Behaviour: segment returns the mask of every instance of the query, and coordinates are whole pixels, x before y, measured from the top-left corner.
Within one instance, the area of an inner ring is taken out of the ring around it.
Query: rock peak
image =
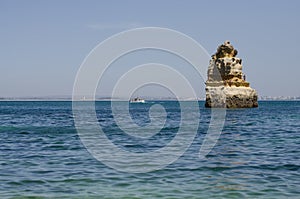
[[[217,51],[213,56],[212,54],[212,58],[215,59],[226,57],[227,57],[231,58],[236,56],[238,53],[239,52],[235,49],[234,48],[231,44],[229,40],[226,40],[224,43],[219,46],[218,45]]]

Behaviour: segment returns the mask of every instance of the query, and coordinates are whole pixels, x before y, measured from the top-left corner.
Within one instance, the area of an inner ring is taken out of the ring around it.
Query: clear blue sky
[[[71,95],[76,73],[84,58],[97,44],[113,34],[135,27],[154,26],[170,28],[185,33],[200,43],[211,55],[215,52],[218,45],[229,39],[239,52],[238,57],[243,59],[244,72],[253,87],[263,96],[300,96],[300,69],[299,58],[300,30],[300,1],[295,0],[285,1],[264,0],[244,1],[158,1],[154,0],[148,1],[57,1],[30,1],[0,0],[0,97],[42,96],[63,95]]]

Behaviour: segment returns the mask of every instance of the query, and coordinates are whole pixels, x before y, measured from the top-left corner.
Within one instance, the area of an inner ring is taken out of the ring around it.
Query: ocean
[[[216,145],[204,159],[199,158],[199,150],[208,129],[211,116],[211,109],[204,108],[204,102],[200,101],[199,127],[191,144],[179,159],[163,168],[154,171],[137,173],[120,171],[109,167],[92,156],[84,146],[76,130],[72,110],[72,102],[52,101],[0,101],[0,198],[300,198],[300,101],[259,101],[259,108],[247,109],[226,109],[226,118],[224,127]],[[144,126],[150,123],[149,108],[156,103],[166,108],[166,121],[160,132],[150,138],[136,139],[125,134],[117,125],[112,114],[110,102],[96,102],[96,113],[99,124],[108,138],[119,147],[133,153],[143,153],[157,150],[170,142],[175,138],[180,126],[181,113],[179,103],[175,101],[153,101],[143,104],[130,104],[130,113],[133,121],[140,126]]]

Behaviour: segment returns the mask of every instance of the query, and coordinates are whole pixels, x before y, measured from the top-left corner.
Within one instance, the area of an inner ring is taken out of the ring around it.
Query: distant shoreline
[[[20,102],[25,101],[23,102],[29,101],[27,102],[34,101],[61,101],[72,102],[73,100],[70,98],[0,98],[0,102]],[[150,99],[144,99],[147,101],[205,101],[205,99],[180,99],[178,100],[174,98],[170,99],[168,98],[154,98]],[[97,101],[102,102],[100,101],[106,102],[115,101],[126,102],[129,100],[123,99],[99,99],[91,100],[93,99],[88,99],[86,100],[74,100],[74,101],[89,102],[94,101],[99,102]],[[261,99],[257,100],[260,102],[269,101],[300,101],[300,97],[298,97],[294,99],[283,99],[279,98],[269,99]]]

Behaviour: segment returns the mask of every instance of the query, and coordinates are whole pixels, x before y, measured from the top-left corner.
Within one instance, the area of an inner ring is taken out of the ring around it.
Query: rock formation
[[[220,45],[210,61],[208,69],[208,78],[206,82],[206,100],[205,107],[242,108],[249,108],[258,106],[257,99],[257,94],[255,90],[251,88],[249,82],[246,81],[245,75],[242,71],[242,59],[236,57],[238,51],[231,45],[229,41],[225,41],[224,44]]]

